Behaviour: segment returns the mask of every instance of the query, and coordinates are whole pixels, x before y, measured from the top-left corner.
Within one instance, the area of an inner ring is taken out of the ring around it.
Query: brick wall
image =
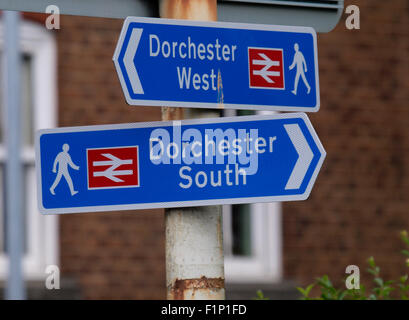
[[[310,118],[327,152],[327,157],[309,201],[284,203],[284,271],[286,277],[295,279],[304,284],[312,282],[316,276],[328,274],[339,282],[345,275],[345,267],[350,264],[357,264],[361,269],[361,279],[367,282],[370,278],[366,273],[366,259],[373,254],[385,277],[397,277],[405,272],[404,261],[399,252],[402,247],[398,231],[409,228],[409,2],[405,0],[363,0],[358,1],[346,1],[346,5],[357,4],[361,10],[361,30],[348,31],[345,26],[345,17],[332,33],[318,35],[321,97],[321,110]]]
[[[135,212],[105,213],[64,215],[60,217],[61,248],[60,248],[62,275],[75,277],[79,281],[84,298],[95,299],[126,299],[161,299],[165,297],[165,281],[164,222],[162,210],[143,210]],[[56,31],[58,48],[59,122],[59,126],[73,126],[144,121],[160,120],[160,108],[131,107],[126,104],[112,60],[113,54],[122,24],[122,20],[116,20],[63,16],[61,20],[61,29]]]
[[[328,274],[339,282],[348,264],[356,264],[364,271],[366,258],[374,255],[386,276],[396,277],[404,271],[403,260],[399,254],[400,242],[397,235],[401,229],[409,228],[409,4],[407,0],[364,0],[345,2],[358,4],[361,9],[361,30],[347,31],[343,20],[333,32],[318,37],[322,110],[309,116],[328,154],[309,201],[284,203],[283,227],[284,231],[284,278],[294,279],[303,284],[313,281],[316,276]],[[150,211],[65,215],[60,218],[62,274],[73,276],[79,280],[86,298],[165,298],[164,224],[162,210]],[[62,29],[58,31],[59,121],[60,126],[160,120],[160,108],[131,107],[126,104],[111,60],[122,23],[118,20],[62,17]]]

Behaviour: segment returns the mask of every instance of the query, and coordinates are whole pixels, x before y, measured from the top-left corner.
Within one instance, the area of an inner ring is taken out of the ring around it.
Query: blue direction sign
[[[320,105],[316,35],[314,29],[306,27],[297,27],[245,24],[128,17],[124,24],[113,59],[127,102],[131,105],[166,106],[206,108],[225,108],[316,112]]]
[[[51,129],[38,131],[36,138],[36,159],[38,190],[38,200],[40,211],[45,214],[191,206],[280,201],[302,200],[308,197],[326,154],[306,115],[301,113],[275,115],[143,123]]]

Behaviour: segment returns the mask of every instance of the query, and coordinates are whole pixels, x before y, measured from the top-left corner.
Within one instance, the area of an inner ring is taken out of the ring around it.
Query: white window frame
[[[251,243],[251,256],[247,257],[233,256],[231,251],[232,245],[232,207],[229,205],[223,205],[223,225],[225,256],[225,274],[226,282],[235,283],[272,283],[282,280],[282,206],[278,201],[273,203],[260,203],[250,204],[250,220],[251,227],[250,231]],[[236,116],[236,110],[225,110],[225,116]],[[257,112],[257,114],[271,114],[272,112],[266,112]]]
[[[277,203],[258,203],[254,204],[250,204],[250,215],[251,227],[250,231],[251,239],[251,256],[247,257],[234,256],[227,250],[225,250],[225,277],[227,282],[234,283],[268,283],[277,282],[282,279],[282,249],[281,204]],[[225,247],[232,247],[232,242],[229,236],[233,233],[227,228],[231,227],[231,206],[223,206],[223,222]]]
[[[33,125],[34,131],[45,128],[52,128],[56,126],[57,120],[57,69],[56,42],[54,36],[44,26],[37,23],[21,20],[20,27],[20,48],[22,53],[30,55],[32,63],[32,71]],[[27,252],[23,259],[23,270],[25,278],[31,280],[44,279],[46,265],[59,265],[59,249],[58,216],[42,216],[37,209],[34,146],[22,148],[21,158],[23,165],[31,167],[26,172],[26,185],[27,231]],[[8,274],[8,258],[6,254],[0,252],[0,279],[6,278]],[[4,48],[4,26],[0,20],[0,48]],[[5,144],[0,146],[0,160],[5,164],[6,156]]]

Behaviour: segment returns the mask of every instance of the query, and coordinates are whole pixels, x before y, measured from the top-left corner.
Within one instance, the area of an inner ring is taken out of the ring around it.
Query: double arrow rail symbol
[[[280,62],[271,60],[268,56],[263,53],[258,53],[258,55],[263,59],[261,60],[257,60],[253,59],[252,62],[253,65],[261,65],[265,66],[262,69],[258,70],[253,70],[253,75],[258,75],[262,77],[269,83],[274,83],[274,82],[270,77],[270,76],[275,77],[273,76],[277,77],[280,76],[280,72],[276,71],[267,71],[273,66],[280,66]]]
[[[94,167],[99,166],[111,166],[103,171],[93,172],[93,177],[105,177],[115,182],[124,182],[120,179],[116,176],[132,175],[134,170],[116,170],[119,166],[126,165],[134,163],[132,159],[127,159],[123,160],[116,157],[109,153],[105,153],[101,155],[111,160],[103,161],[94,161],[93,164]]]

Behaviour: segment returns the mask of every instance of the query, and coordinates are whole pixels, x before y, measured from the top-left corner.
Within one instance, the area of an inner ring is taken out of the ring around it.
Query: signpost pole
[[[7,242],[7,251],[9,258],[9,274],[5,298],[15,300],[25,299],[24,287],[22,273],[23,237],[22,201],[21,197],[22,183],[22,168],[20,158],[20,101],[19,97],[21,93],[19,83],[20,74],[19,37],[18,26],[19,16],[18,12],[4,11],[5,31],[4,61],[5,77],[4,104],[7,110],[7,136],[6,134],[7,144],[6,188]]]
[[[209,206],[205,207],[197,207],[173,209],[165,209],[166,238],[166,271],[167,299],[190,300],[201,299],[208,300],[225,298],[224,277],[224,266],[222,224],[222,206]],[[217,0],[192,0],[188,1],[172,0],[160,0],[160,14],[162,18],[167,18],[217,21]],[[183,108],[174,108],[162,107],[162,120],[183,120]]]

